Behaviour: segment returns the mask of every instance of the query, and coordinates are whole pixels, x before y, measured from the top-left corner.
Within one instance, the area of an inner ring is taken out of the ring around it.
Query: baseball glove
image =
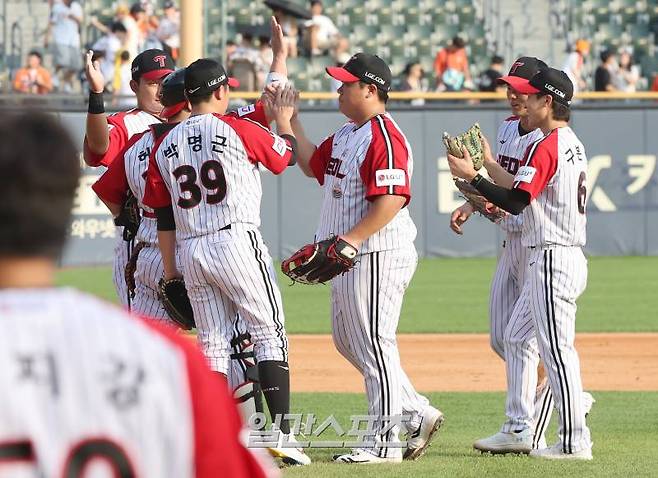
[[[184,330],[194,329],[195,325],[192,309],[183,278],[177,278],[166,280],[163,277],[158,284],[158,296],[164,308],[172,320]]]
[[[484,156],[481,133],[479,125],[480,124],[476,123],[465,132],[454,137],[452,137],[446,132],[443,133],[443,142],[448,152],[453,156],[463,158],[463,148],[465,147],[470,154],[475,170],[479,170],[483,166]]]
[[[136,286],[135,276],[137,265],[138,258],[141,251],[144,247],[149,247],[149,244],[144,242],[139,242],[134,248],[124,270],[124,276],[129,293],[131,299],[134,299]]]
[[[307,284],[315,284],[328,282],[335,277],[348,271],[354,266],[357,249],[339,236],[333,236],[325,240],[315,243],[305,245],[281,264],[282,272],[296,282]]]
[[[127,196],[122,206],[120,214],[114,218],[114,224],[117,226],[123,226],[123,237],[124,241],[132,241],[135,237],[137,233],[141,220],[140,210],[135,196],[129,191]]]
[[[492,222],[496,223],[506,216],[506,212],[503,210],[491,204],[485,197],[481,195],[479,191],[468,182],[464,180],[455,178],[455,184],[466,201],[472,206],[474,211],[479,213]]]

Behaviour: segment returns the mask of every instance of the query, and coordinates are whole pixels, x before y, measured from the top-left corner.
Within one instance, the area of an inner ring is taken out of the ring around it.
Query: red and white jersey
[[[193,116],[176,126],[157,140],[154,152],[151,156],[144,203],[150,207],[157,208],[173,205],[178,239],[184,239],[213,233],[230,224],[246,224],[259,227],[262,191],[259,164],[277,175],[285,170],[292,156],[292,147],[287,140],[275,134],[258,122],[236,115],[205,114]]]
[[[405,204],[392,221],[361,244],[360,253],[397,249],[414,241],[417,231],[406,206],[411,199],[410,182],[413,170],[412,150],[405,136],[387,112],[374,117],[359,128],[350,121],[319,145],[309,163],[317,180],[324,188],[324,195],[320,223],[316,231],[316,240],[321,240],[336,234],[345,234],[355,226],[368,212],[372,200],[381,195],[398,195],[406,198]]]
[[[533,131],[527,132],[521,129],[520,120],[517,116],[511,116],[504,120],[498,129],[497,138],[497,153],[496,160],[506,171],[515,176],[524,158],[525,153],[528,147],[533,143],[543,137],[543,133],[539,128]],[[523,212],[517,216],[509,215],[498,223],[502,229],[508,232],[519,232],[522,230]]]
[[[142,211],[142,217],[136,238],[140,242],[157,243],[157,223],[154,212],[151,208],[143,204],[143,198],[146,186],[146,178],[150,156],[155,142],[153,133],[150,129],[133,136],[124,149],[110,165],[105,173],[91,187],[102,200],[116,204],[122,204],[130,190],[135,197]]]
[[[525,209],[522,236],[522,245],[539,247],[552,245],[573,246],[583,246],[586,242],[586,216],[585,209],[587,197],[586,183],[587,161],[584,147],[569,125],[554,130],[532,145],[527,151],[523,166],[519,168],[515,178],[514,187],[528,192],[532,199],[529,206]]]
[[[109,166],[112,162],[126,146],[134,135],[147,131],[150,125],[156,123],[161,123],[160,119],[147,112],[137,109],[133,109],[126,111],[112,114],[107,117],[109,136],[109,142],[107,151],[103,154],[96,154],[90,151],[85,140],[84,147],[84,152],[89,161],[89,164],[93,166]]]
[[[264,476],[270,471],[266,464],[241,445],[239,437],[243,430],[238,413],[225,381],[208,369],[204,359],[189,340],[167,329],[130,316],[127,312],[93,297],[71,289],[8,289],[0,291],[0,326],[11,332],[0,335],[0,477],[122,476],[141,477],[243,477]]]

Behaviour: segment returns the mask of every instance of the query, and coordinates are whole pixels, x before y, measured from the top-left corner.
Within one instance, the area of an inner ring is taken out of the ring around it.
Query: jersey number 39
[[[226,180],[223,168],[220,162],[216,160],[209,160],[202,164],[199,175],[193,166],[189,165],[181,165],[172,172],[177,181],[181,192],[177,202],[178,206],[184,209],[188,209],[196,207],[203,200],[203,193],[201,187],[205,188],[205,199],[206,203],[211,205],[220,203],[226,196]],[[196,183],[200,178],[200,185]]]

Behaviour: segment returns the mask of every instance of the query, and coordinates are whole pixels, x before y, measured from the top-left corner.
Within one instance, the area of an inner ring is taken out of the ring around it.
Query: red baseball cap
[[[539,70],[548,68],[548,65],[544,62],[534,57],[520,57],[514,62],[509,71],[508,75],[500,77],[497,81],[499,83],[504,83],[510,86],[515,90],[521,92],[520,89],[527,85],[529,81]]]

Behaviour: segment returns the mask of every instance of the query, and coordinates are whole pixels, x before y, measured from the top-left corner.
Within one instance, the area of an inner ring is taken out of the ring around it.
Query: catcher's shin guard
[[[263,412],[263,404],[262,393],[259,382],[257,362],[255,358],[253,349],[254,347],[249,333],[245,332],[233,338],[230,344],[233,350],[230,358],[237,361],[244,374],[244,381],[235,387],[233,393],[245,423],[249,425],[249,421],[253,414]]]

